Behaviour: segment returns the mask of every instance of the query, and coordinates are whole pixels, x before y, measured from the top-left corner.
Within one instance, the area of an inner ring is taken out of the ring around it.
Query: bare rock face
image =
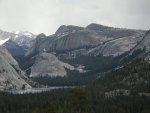
[[[46,37],[45,35],[41,35],[37,36],[37,38],[35,42],[32,46],[28,51],[27,56],[31,55],[32,54],[39,53],[44,51],[49,52],[60,52],[61,50],[61,53],[65,51],[76,51],[80,49],[87,51],[89,51],[86,53],[88,56],[88,52],[91,55],[90,53],[92,52],[92,55],[98,54],[98,53],[103,55],[106,56],[112,56],[110,55],[116,56],[124,53],[125,52],[129,51],[140,41],[142,36],[145,32],[146,31],[138,30],[127,29],[115,28],[106,26],[95,24],[91,24],[86,27],[85,28],[76,26],[66,26],[64,25],[59,28],[54,35],[53,35]],[[79,51],[77,54],[79,53],[80,55]],[[94,52],[93,50],[94,48]],[[106,52],[107,50],[107,54]]]
[[[11,55],[5,48],[0,46],[0,55],[1,55],[6,59],[8,63],[12,65],[17,66],[18,64],[16,61]]]
[[[43,53],[39,55],[38,55],[36,59],[35,63],[31,68],[31,73],[30,77],[38,77],[42,76],[40,77],[48,76],[52,77],[59,76],[63,76],[67,75],[66,69],[65,68],[72,70],[74,70],[74,67],[68,64],[62,62],[58,60],[56,56],[52,54],[48,53]]]
[[[146,32],[139,44],[135,47],[133,51],[137,50],[138,49],[144,49],[145,48],[147,52],[150,52],[150,30]]]
[[[85,29],[82,27],[74,26],[70,25],[66,26],[67,25],[62,25],[62,27],[61,25],[57,31],[56,30],[55,36],[56,34],[59,38],[60,35],[60,37],[64,35],[66,35],[70,33],[75,33],[75,32]]]
[[[27,88],[31,88],[31,87],[23,78],[23,73],[19,67],[18,64],[8,52],[6,49],[0,46],[0,90],[11,89],[18,89]]]
[[[95,48],[89,50],[88,53],[89,54],[95,56],[99,56],[97,55],[102,54],[104,56],[111,56],[115,57],[120,55],[133,49],[138,43],[139,42],[141,41],[142,37],[141,35],[136,35],[134,36],[133,36],[121,38],[114,40],[108,42]]]
[[[108,57],[112,59],[116,58],[115,64],[118,65],[118,64],[120,57],[124,57],[132,50],[141,42],[146,31],[142,30],[127,29],[121,28],[116,28],[95,24],[94,23],[87,26],[87,27],[69,26],[64,25],[59,27],[57,31],[53,35],[47,36],[43,34],[38,35],[33,44],[26,54],[26,58],[31,60],[36,57],[36,61],[31,68],[31,72],[30,76],[34,77],[39,76],[64,76],[67,74],[62,61],[66,62],[76,67],[76,62],[77,60],[77,65],[80,65],[85,66],[84,70],[92,70],[98,67],[95,65],[98,61],[95,60],[97,57],[101,64],[101,60],[109,58]],[[55,53],[55,58],[50,55],[44,53]],[[45,60],[39,55],[43,55],[40,53],[42,53],[46,54],[44,56]],[[31,64],[29,67],[28,64],[26,69],[30,68]],[[112,64],[113,60],[112,60],[108,63]],[[44,69],[40,66],[45,65]],[[89,62],[88,59],[92,59]],[[102,67],[101,65],[97,65],[100,67]]]

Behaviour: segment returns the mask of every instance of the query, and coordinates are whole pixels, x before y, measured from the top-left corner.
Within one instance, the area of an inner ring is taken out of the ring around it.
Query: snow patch
[[[13,38],[16,39],[20,36],[17,35]]]
[[[19,34],[21,32],[19,31],[15,31],[14,35],[15,34]]]
[[[8,38],[3,40],[0,39],[0,45],[2,45],[10,39]]]
[[[23,35],[31,38],[32,38],[32,34],[30,33],[26,33]]]

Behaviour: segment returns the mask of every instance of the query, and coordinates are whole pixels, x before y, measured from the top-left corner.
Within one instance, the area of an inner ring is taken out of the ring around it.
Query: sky
[[[64,25],[71,25],[82,26],[84,27],[91,23],[95,23],[110,26],[122,28],[143,29],[150,29],[150,0],[0,0],[0,29],[11,32],[18,31],[27,31],[31,32],[35,34],[44,33],[48,35],[56,33],[55,32],[59,26]]]

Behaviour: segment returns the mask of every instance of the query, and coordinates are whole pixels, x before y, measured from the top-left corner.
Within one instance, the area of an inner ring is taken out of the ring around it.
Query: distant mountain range
[[[78,85],[82,84],[82,85],[86,84],[90,81],[92,81],[92,76],[100,73],[119,68],[139,57],[144,57],[149,55],[150,47],[150,31],[119,28],[115,28],[101,25],[93,23],[86,27],[82,27],[69,25],[68,26],[64,25],[60,26],[56,32],[52,35],[48,36],[42,33],[37,36],[31,33],[27,32],[20,32],[12,33],[0,31],[0,44],[7,49],[18,62],[22,70],[26,72],[27,76],[33,80],[50,85],[53,83],[53,85],[59,85],[57,81],[64,85]]]
[[[60,53],[59,52],[75,53],[73,55],[73,57],[77,55],[78,55],[76,51],[78,51],[79,54],[81,50],[82,51],[85,51],[81,53],[84,54],[88,54],[86,55],[92,54],[95,56],[102,54],[105,56],[117,56],[123,54],[123,53],[128,51],[134,47],[141,39],[142,37],[145,33],[145,31],[139,30],[122,29],[109,27],[96,24],[91,24],[84,28],[76,26],[62,26],[57,30],[55,34],[47,37],[43,34],[38,35],[35,42],[31,49],[30,48],[27,54],[28,55],[44,51]]]
[[[43,34],[38,35],[33,44],[26,54],[25,53],[26,59],[27,57],[30,62],[30,60],[35,58],[35,62],[36,61],[36,57],[38,54],[45,53],[50,53],[56,56],[60,60],[64,62],[68,63],[76,68],[80,66],[84,67],[84,72],[89,71],[94,71],[98,70],[101,72],[114,68],[122,64],[119,62],[126,57],[127,57],[132,50],[133,53],[140,48],[136,48],[141,42],[147,31],[139,30],[125,29],[109,27],[101,25],[95,24],[91,24],[86,27],[85,28],[76,26],[62,26],[57,30],[55,34],[48,36],[46,36]],[[142,51],[144,48],[143,46],[140,50]],[[50,73],[47,75],[51,75]],[[27,66],[29,69],[30,67]],[[32,74],[32,69],[31,72]]]
[[[32,45],[33,41],[36,36],[36,35],[33,34],[29,32],[17,32],[19,31],[12,33],[11,33],[0,30],[0,45],[3,45],[6,49],[7,47],[7,49],[13,56],[17,56],[24,55],[29,47]]]

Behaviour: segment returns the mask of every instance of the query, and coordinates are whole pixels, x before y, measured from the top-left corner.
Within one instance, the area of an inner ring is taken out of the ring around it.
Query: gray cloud
[[[0,29],[11,31],[21,30],[22,31],[28,31],[32,32],[36,34],[43,32],[49,35],[50,34],[54,33],[59,26],[63,24],[67,25],[69,24],[74,25],[85,26],[89,24],[90,23],[96,23],[117,27],[124,27],[128,28],[145,29],[150,29],[150,6],[149,8],[150,1],[148,0],[0,0]]]

